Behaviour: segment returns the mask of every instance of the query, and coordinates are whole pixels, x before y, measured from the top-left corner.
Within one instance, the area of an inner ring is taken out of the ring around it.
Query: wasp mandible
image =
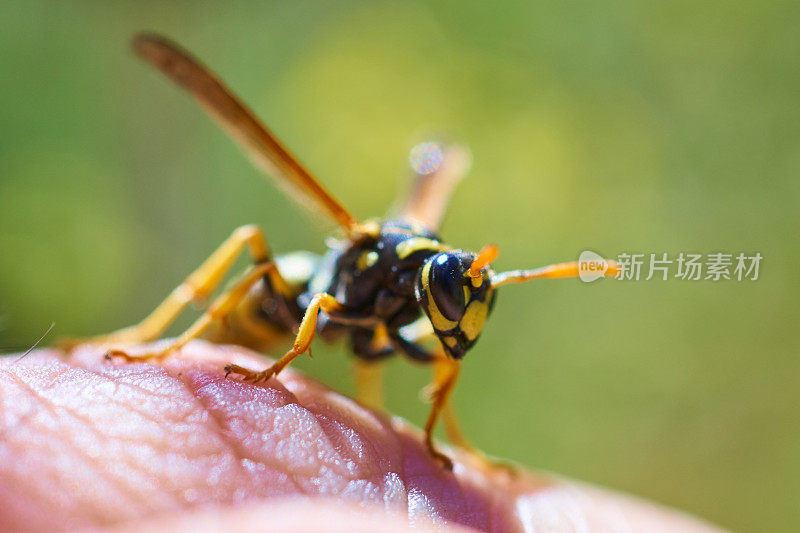
[[[378,403],[376,363],[397,352],[435,367],[431,388],[432,408],[425,426],[426,443],[431,453],[447,467],[453,467],[449,458],[435,449],[431,432],[447,405],[459,374],[460,361],[475,344],[494,305],[498,286],[543,278],[577,277],[578,263],[564,263],[538,269],[494,273],[489,264],[498,256],[498,248],[491,243],[477,253],[454,248],[442,241],[437,233],[452,191],[469,167],[469,154],[457,146],[445,146],[435,169],[419,171],[399,214],[387,220],[360,222],[312,176],[309,172],[213,73],[173,42],[159,35],[141,34],[132,39],[135,52],[189,92],[246,152],[257,166],[339,225],[346,238],[330,245],[324,257],[302,252],[274,257],[261,230],[253,224],[239,228],[144,320],[133,326],[83,341],[115,345],[147,342],[159,338],[191,302],[204,300],[217,288],[241,253],[247,248],[254,262],[227,291],[223,292],[189,328],[159,352],[133,355],[121,349],[109,350],[109,356],[120,356],[130,360],[162,360],[197,337],[263,349],[282,339],[294,337],[293,346],[268,369],[258,372],[231,363],[224,372],[255,383],[275,377],[296,358],[309,350],[316,332],[329,341],[347,337],[357,361],[359,397],[371,404]],[[449,438],[462,446],[468,446],[452,424]],[[612,266],[606,274],[613,275],[617,270]]]

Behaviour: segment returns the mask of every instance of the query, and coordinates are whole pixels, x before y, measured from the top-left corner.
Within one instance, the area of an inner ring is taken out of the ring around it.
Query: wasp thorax
[[[494,293],[489,280],[490,273],[488,267],[482,268],[479,272],[471,271],[471,267],[475,259],[475,254],[458,250],[438,253],[426,261],[420,273],[416,288],[418,301],[431,322],[434,330],[449,355],[456,358],[461,358],[477,339],[494,302]]]

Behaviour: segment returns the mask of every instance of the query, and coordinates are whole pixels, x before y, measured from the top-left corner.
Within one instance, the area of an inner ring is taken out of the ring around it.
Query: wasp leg
[[[354,363],[356,394],[356,399],[361,403],[376,410],[383,410],[383,361],[395,352],[396,347],[385,323],[378,319],[369,329],[354,332],[351,336],[353,354],[356,356]],[[340,322],[340,315],[336,315],[335,320]]]
[[[433,380],[429,387],[430,395],[432,402],[432,407],[424,428],[425,434],[425,443],[432,456],[441,462],[446,469],[452,470],[453,464],[450,458],[436,449],[433,440],[433,431],[440,416],[447,405],[457,380],[460,370],[460,361],[447,357],[436,357],[434,361],[434,373]]]
[[[425,319],[421,319],[401,329],[401,335],[395,338],[400,348],[413,359],[425,362],[435,362],[448,359],[434,333],[430,322]],[[471,445],[461,431],[452,402],[447,402],[442,411],[442,418],[446,435],[450,442],[471,454],[481,454],[478,450]],[[426,341],[436,342],[436,347],[430,350],[423,348],[421,343]]]
[[[251,287],[263,277],[273,271],[278,271],[274,262],[268,262],[252,266],[236,281],[231,289],[221,294],[203,314],[184,332],[165,348],[155,353],[135,354],[129,354],[121,350],[111,350],[105,354],[109,357],[121,357],[129,361],[152,360],[162,360],[175,351],[181,348],[194,339],[200,337],[207,328],[216,320],[223,320],[247,295]]]
[[[356,399],[361,403],[374,409],[383,409],[383,385],[382,381],[383,371],[383,363],[379,362],[356,359],[354,363],[356,383]]]
[[[271,262],[270,250],[261,229],[254,225],[246,225],[236,229],[228,239],[196,270],[191,274],[149,315],[138,324],[108,334],[86,339],[67,339],[61,342],[62,346],[68,349],[82,343],[102,344],[117,343],[140,343],[155,340],[172,324],[191,302],[204,300],[215,290],[245,247],[249,247],[250,253],[255,263],[259,264]],[[285,290],[286,284],[274,268],[269,273],[275,287],[280,290]]]
[[[445,406],[441,415],[445,433],[449,441],[456,446],[462,449],[466,453],[465,457],[470,464],[479,469],[490,470],[496,472],[502,472],[512,478],[517,477],[519,473],[518,469],[514,464],[491,458],[471,444],[463,434],[460,428],[452,402],[448,402]]]
[[[434,335],[430,322],[426,319],[421,319],[402,329],[401,334],[393,339],[399,348],[407,355],[416,360],[438,364],[446,364],[451,361],[443,351],[439,342]],[[473,446],[462,433],[452,401],[448,400],[441,409],[441,416],[447,438],[449,442],[465,451],[469,461],[477,467],[494,468],[504,470],[512,476],[516,474],[516,467],[506,463],[495,461]],[[425,341],[432,341],[436,343],[436,348],[429,350],[420,345]],[[430,388],[435,392],[435,380]]]
[[[461,430],[455,410],[451,401],[444,406],[441,416],[444,428],[448,441],[470,454],[481,454],[466,438]]]
[[[265,381],[272,377],[277,375],[297,357],[308,351],[316,330],[318,315],[320,311],[330,314],[342,309],[342,305],[332,296],[326,293],[318,293],[312,299],[307,308],[299,328],[299,331],[292,347],[285,355],[266,370],[259,372],[255,372],[235,364],[230,364],[225,366],[226,375],[235,374],[243,376],[244,380],[256,382]]]

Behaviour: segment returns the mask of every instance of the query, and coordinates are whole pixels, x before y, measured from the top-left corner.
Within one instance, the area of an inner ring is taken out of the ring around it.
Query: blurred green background
[[[505,288],[479,345],[468,356],[455,400],[467,434],[488,453],[655,499],[739,530],[778,531],[799,528],[800,461],[798,289],[800,170],[800,4],[794,1],[516,2],[340,2],[336,3],[46,2],[7,0],[0,4],[0,61],[3,103],[0,111],[0,347],[25,348],[55,320],[53,337],[102,332],[138,321],[239,224],[262,224],[275,250],[322,250],[324,231],[256,172],[191,100],[133,57],[126,46],[132,32],[146,28],[170,34],[214,67],[359,217],[381,215],[406,183],[408,149],[431,131],[444,132],[471,145],[474,169],[455,197],[442,234],[454,245],[475,249],[492,240],[502,246],[497,268],[531,267],[574,258],[587,247],[613,257],[620,252],[759,252],[765,257],[758,282],[606,281],[589,285],[570,279]],[[417,398],[428,371],[399,359],[390,364],[389,410],[420,424],[428,410]],[[353,391],[347,355],[341,347],[316,348],[317,357],[298,365],[341,391]]]

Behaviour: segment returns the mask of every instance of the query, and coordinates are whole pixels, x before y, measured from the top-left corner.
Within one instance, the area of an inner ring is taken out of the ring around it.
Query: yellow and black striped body
[[[476,254],[453,249],[440,241],[437,235],[416,224],[402,221],[390,221],[380,224],[380,231],[356,242],[346,241],[331,248],[323,258],[307,252],[298,252],[277,258],[278,269],[287,282],[289,293],[282,293],[266,277],[224,322],[206,336],[218,342],[231,342],[261,349],[268,348],[294,335],[305,311],[315,294],[324,292],[333,296],[343,308],[334,315],[320,315],[316,330],[329,342],[348,336],[354,354],[362,359],[375,360],[400,352],[420,361],[429,362],[434,355],[415,339],[403,334],[402,329],[425,315],[429,320],[446,353],[459,360],[473,346],[494,303],[495,295],[488,280],[489,272],[485,272],[479,283],[465,275]]]
[[[435,234],[416,224],[400,221],[389,221],[381,224],[379,233],[354,243],[349,242],[340,248],[332,248],[323,259],[307,290],[298,300],[304,307],[315,293],[326,292],[331,295],[345,308],[334,317],[322,317],[318,329],[326,340],[349,335],[354,355],[369,360],[379,359],[400,351],[416,359],[426,361],[430,360],[431,354],[400,334],[400,329],[421,317],[421,311],[414,292],[417,280],[426,260],[449,247],[442,243]]]

